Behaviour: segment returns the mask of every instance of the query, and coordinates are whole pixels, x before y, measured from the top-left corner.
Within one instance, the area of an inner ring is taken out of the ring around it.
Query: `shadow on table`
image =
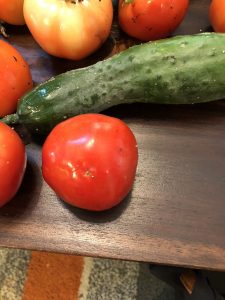
[[[108,223],[113,221],[117,219],[121,216],[128,206],[131,200],[132,196],[131,197],[132,193],[131,191],[119,204],[112,208],[107,210],[98,212],[81,209],[74,207],[68,204],[63,202],[63,205],[78,218],[85,221],[92,223]]]

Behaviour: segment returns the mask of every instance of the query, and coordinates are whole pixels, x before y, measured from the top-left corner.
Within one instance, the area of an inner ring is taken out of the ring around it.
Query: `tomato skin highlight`
[[[209,16],[210,22],[215,32],[225,33],[225,2],[220,0],[212,0],[209,9]]]
[[[8,0],[10,1],[4,0],[0,0],[0,20],[12,25],[24,25],[25,23],[24,17],[23,14],[23,6],[24,0]]]
[[[29,66],[25,60],[16,48],[4,40],[0,40],[0,102],[0,117],[3,117],[16,111],[17,104],[20,97],[30,90],[33,86],[32,77],[31,72]]]
[[[96,0],[90,0],[78,1],[75,3],[71,1],[47,0],[43,1],[39,0],[24,0],[24,15],[26,23],[31,33],[36,41],[47,53],[57,57],[74,60],[79,60],[88,56],[99,48],[105,41],[109,35],[112,23],[113,11],[112,0],[106,0],[102,1]]]
[[[27,155],[26,157],[25,147],[22,141],[17,133],[7,125],[1,122],[0,123],[0,179],[1,177],[0,184],[0,207],[1,207],[10,201],[16,194],[22,182],[24,176],[26,165]]]
[[[85,114],[68,119],[57,125],[51,132],[47,138],[43,146],[42,157],[42,172],[45,180],[61,199],[70,204],[80,208],[95,211],[100,211],[109,209],[121,202],[131,190],[135,178],[138,156],[137,142],[132,132],[126,124],[118,119],[98,114]]]
[[[120,26],[122,30],[132,37],[143,41],[147,41],[159,39],[167,37],[178,27],[184,18],[188,8],[189,4],[189,0],[123,0],[119,0],[119,4],[118,17]]]

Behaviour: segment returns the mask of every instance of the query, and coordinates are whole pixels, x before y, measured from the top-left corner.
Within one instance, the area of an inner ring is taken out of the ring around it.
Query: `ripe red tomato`
[[[16,132],[7,125],[1,122],[0,123],[0,207],[1,207],[8,202],[14,197],[18,190],[21,184],[24,174],[26,166],[26,156],[25,147],[22,141]]]
[[[128,194],[132,187],[134,180],[136,171],[138,156],[137,142],[132,132],[126,124],[119,119],[99,114],[85,114],[68,119],[57,125],[48,136],[43,146],[42,159],[42,167],[43,177],[49,185],[64,201],[80,208],[96,211],[106,210],[118,204]]]
[[[225,2],[220,0],[212,0],[209,10],[209,16],[211,24],[215,32],[220,32],[224,33],[225,31]]]
[[[57,0],[47,0],[43,1],[37,0],[24,0],[24,15],[26,23],[32,35],[39,45],[48,53],[57,57],[60,57],[68,59],[78,60],[86,57],[98,49],[105,41],[109,35],[112,23],[113,11],[112,0],[88,0],[83,1],[77,0],[76,1],[72,0],[61,1]]]
[[[123,0],[119,0],[119,9],[118,13],[119,23],[122,29],[129,35],[133,37],[143,41],[147,41],[159,39],[164,38],[170,35],[179,25],[183,19],[186,13],[189,4],[189,0]]]
[[[27,63],[20,53],[13,46],[6,42],[0,39],[0,102],[0,117],[3,117],[14,112],[15,112],[19,98],[27,91],[32,88],[33,84],[30,69]]]
[[[0,0],[0,20],[13,25],[24,25],[25,23],[25,21],[23,15],[23,4],[24,0],[9,0],[11,1],[4,0]]]

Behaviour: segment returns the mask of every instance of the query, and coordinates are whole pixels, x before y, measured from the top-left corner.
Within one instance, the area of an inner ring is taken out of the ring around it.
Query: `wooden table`
[[[17,196],[10,203],[0,210],[0,246],[52,251],[90,256],[122,259],[218,270],[225,270],[225,103],[220,101],[214,103],[189,106],[132,105],[116,107],[105,112],[123,119],[131,128],[135,134],[139,145],[139,164],[135,183],[131,194],[120,205],[109,211],[100,213],[91,213],[66,206],[44,182],[41,175],[41,144],[32,141],[32,137],[24,137],[27,143],[28,163],[23,184]],[[9,27],[10,41],[21,51],[31,67],[33,78],[36,84],[54,75],[69,69],[93,63],[129,46],[132,42],[114,25],[111,36],[103,47],[90,58],[78,63],[54,58],[43,52],[32,39],[26,28],[16,29]],[[189,13],[176,34],[194,33],[210,30],[207,14],[210,0],[192,1]]]

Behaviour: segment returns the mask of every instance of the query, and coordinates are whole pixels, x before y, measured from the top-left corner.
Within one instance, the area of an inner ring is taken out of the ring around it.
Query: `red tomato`
[[[147,41],[159,39],[164,38],[170,35],[179,25],[183,19],[186,13],[189,4],[189,0],[123,0],[119,0],[119,13],[118,15],[120,27],[129,35],[140,40]]]
[[[118,204],[130,191],[135,178],[138,156],[137,143],[132,132],[124,122],[115,118],[99,114],[85,114],[68,119],[57,125],[48,136],[43,146],[42,159],[42,167],[43,177],[52,189],[66,202],[77,207],[89,210],[99,211],[108,209]]]
[[[212,0],[209,11],[209,16],[211,24],[215,32],[220,32],[224,33],[225,31],[225,1],[219,0]]]
[[[18,190],[21,184],[24,174],[26,166],[26,156],[25,147],[22,141],[16,132],[8,126],[1,122],[0,123],[0,207],[7,203],[14,197]]]
[[[0,117],[3,117],[8,114],[15,112],[19,98],[33,86],[32,79],[29,67],[27,63],[21,55],[13,46],[6,42],[0,39]]]
[[[112,0],[87,0],[83,1],[77,0],[68,0],[64,1],[54,0],[47,0],[43,1],[37,0],[24,0],[24,15],[26,23],[35,40],[46,52],[57,57],[76,60],[84,58],[92,53],[102,45],[109,35],[112,23],[113,11]]]
[[[25,23],[25,21],[23,15],[23,4],[24,0],[0,0],[0,20],[13,25],[24,25]]]

